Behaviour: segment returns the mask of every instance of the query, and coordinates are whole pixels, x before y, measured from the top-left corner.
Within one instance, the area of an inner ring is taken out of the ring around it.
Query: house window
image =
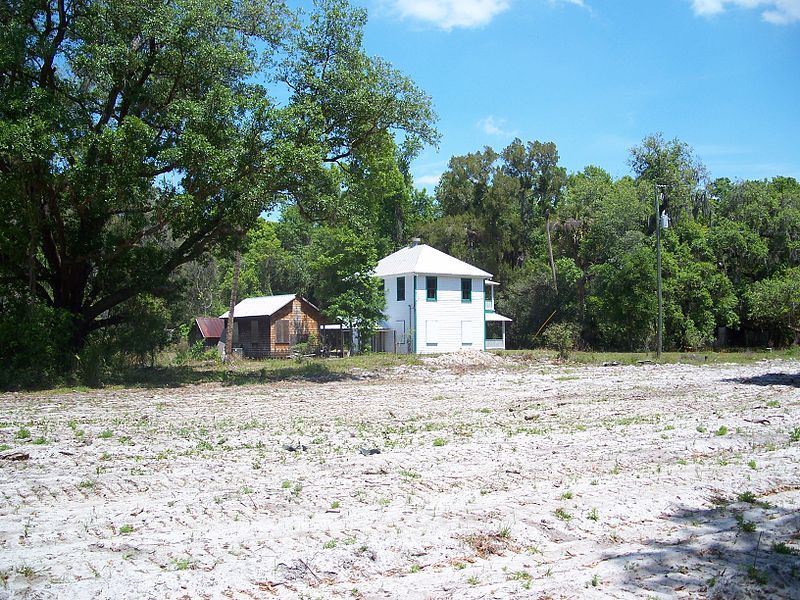
[[[438,345],[438,321],[432,320],[426,320],[426,346],[434,346]]]
[[[405,293],[405,277],[398,277],[396,281],[397,288],[396,295],[396,301],[405,301],[406,296]]]
[[[462,302],[468,303],[472,301],[472,280],[468,278],[461,278],[461,298]]]
[[[433,302],[437,301],[437,290],[438,284],[437,277],[433,276],[426,276],[426,300]]]
[[[472,334],[473,332],[472,321],[461,321],[461,336],[462,346],[472,346],[473,341]]]
[[[289,320],[280,320],[275,323],[275,327],[276,343],[283,344],[289,344]]]
[[[397,344],[401,345],[406,343],[406,335],[405,320],[396,321],[397,325],[395,329],[395,332]]]

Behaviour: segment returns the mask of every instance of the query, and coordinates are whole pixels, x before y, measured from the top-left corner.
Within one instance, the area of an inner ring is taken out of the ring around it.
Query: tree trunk
[[[225,362],[229,364],[233,359],[234,317],[234,312],[237,301],[241,254],[238,248],[235,253],[233,275],[227,327],[227,331],[225,351]]]
[[[550,264],[552,272],[554,289],[556,293],[558,293],[557,280],[556,268],[554,262],[551,239],[550,233],[550,229],[549,210],[546,216],[546,234],[548,247],[549,259]]]

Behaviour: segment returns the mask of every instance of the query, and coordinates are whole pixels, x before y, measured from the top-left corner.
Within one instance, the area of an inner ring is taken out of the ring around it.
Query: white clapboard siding
[[[433,302],[426,299],[426,284],[424,275],[417,277],[416,299],[417,333],[417,353],[431,353],[450,352],[463,349],[483,349],[485,331],[483,278],[470,278],[472,282],[472,302],[461,302],[461,277],[438,276],[437,300]],[[435,331],[436,339],[428,339],[428,331]],[[436,324],[432,329],[427,326],[429,321]]]

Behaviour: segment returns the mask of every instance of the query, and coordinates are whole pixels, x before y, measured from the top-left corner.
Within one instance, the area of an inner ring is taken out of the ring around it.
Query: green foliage
[[[149,363],[152,367],[157,353],[171,340],[167,331],[171,316],[163,299],[145,294],[135,297],[120,307],[125,311],[124,316],[121,320],[122,324],[116,328],[112,329],[119,352],[132,355],[139,364]]]
[[[800,267],[794,267],[781,272],[772,277],[755,282],[749,287],[746,297],[749,308],[749,316],[755,320],[769,326],[780,328],[793,335],[795,345],[800,343]]]
[[[0,371],[0,388],[4,389],[22,387],[27,388],[54,385],[60,382],[64,372],[73,365],[74,357],[64,348],[72,333],[70,314],[65,311],[44,306],[34,302],[27,303],[22,296],[16,298],[0,295],[0,347],[4,356],[3,367]]]
[[[577,331],[574,325],[565,323],[557,323],[549,326],[545,331],[543,335],[546,346],[557,351],[560,359],[565,360],[568,358],[570,353],[575,347],[577,339]]]
[[[664,280],[664,305],[666,341],[667,346],[682,348],[699,348],[708,346],[714,340],[717,327],[721,325],[732,327],[739,324],[739,317],[736,311],[738,303],[733,286],[724,272],[720,271],[713,261],[714,257],[707,238],[708,228],[696,222],[684,221],[665,233],[662,257]]]
[[[576,322],[580,319],[578,297],[583,273],[571,258],[561,258],[556,261],[558,291],[553,287],[551,269],[544,260],[528,262],[525,266],[516,270],[507,285],[500,289],[497,300],[514,318],[514,326],[509,337],[510,343],[523,347],[529,347],[540,344],[542,340],[535,337],[536,333],[554,313],[551,323],[566,322]]]
[[[281,199],[290,198],[310,216],[317,218],[338,202],[341,172],[357,170],[356,155],[370,162],[372,149],[390,147],[386,132],[400,132],[404,143],[398,154],[407,162],[424,144],[437,141],[430,99],[407,78],[381,59],[366,56],[361,43],[367,12],[342,0],[319,0],[311,11],[293,14],[282,1],[259,0],[242,3],[103,0],[60,4],[19,0],[3,10],[0,77],[0,274],[14,298],[29,290],[43,310],[27,315],[46,331],[48,322],[68,314],[67,335],[55,335],[50,343],[58,359],[47,363],[23,352],[19,371],[63,364],[83,349],[96,331],[133,321],[131,307],[151,297],[168,298],[192,269],[182,267],[216,250],[226,254],[242,234]],[[278,286],[260,270],[278,247],[268,236],[252,235],[248,242],[252,256],[245,269],[245,285],[263,293]],[[113,336],[142,361],[159,345],[154,317],[161,311],[149,299],[141,345],[124,330]],[[216,306],[220,297],[208,298],[208,286],[201,286],[190,305]],[[270,97],[264,80],[277,87],[282,104]],[[397,189],[397,171],[387,168]]]
[[[316,294],[326,301],[323,307],[324,314],[330,319],[342,322],[351,328],[356,326],[362,339],[367,339],[376,329],[379,322],[382,318],[386,302],[380,279],[371,275],[377,263],[374,247],[368,240],[345,228],[320,230],[313,243],[311,269],[315,274],[316,286]]]
[[[637,179],[641,183],[640,190],[641,195],[649,199],[653,199],[653,184],[663,185],[664,198],[660,209],[667,213],[674,223],[688,217],[697,206],[697,192],[708,176],[705,167],[694,155],[692,148],[687,144],[677,139],[666,141],[661,132],[644,138],[641,144],[632,148],[629,163]]]
[[[655,258],[653,250],[644,244],[640,235],[632,234],[626,237],[627,247],[607,262],[590,268],[591,286],[586,302],[588,314],[598,333],[598,341],[601,346],[622,348],[633,350],[647,347],[653,333],[654,317],[657,313],[657,300],[654,293],[656,287]]]

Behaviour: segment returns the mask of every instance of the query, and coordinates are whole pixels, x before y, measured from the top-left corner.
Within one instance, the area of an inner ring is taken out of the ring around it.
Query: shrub
[[[565,360],[568,358],[570,353],[575,347],[577,339],[577,329],[573,324],[565,323],[558,323],[549,326],[542,336],[546,346],[551,349],[557,350],[560,359]]]
[[[9,389],[44,387],[60,382],[74,364],[74,357],[67,349],[72,334],[71,319],[69,313],[41,305],[33,301],[29,302],[25,297],[9,295],[0,298],[0,346],[2,353],[0,357],[3,367],[0,371],[0,388]]]

